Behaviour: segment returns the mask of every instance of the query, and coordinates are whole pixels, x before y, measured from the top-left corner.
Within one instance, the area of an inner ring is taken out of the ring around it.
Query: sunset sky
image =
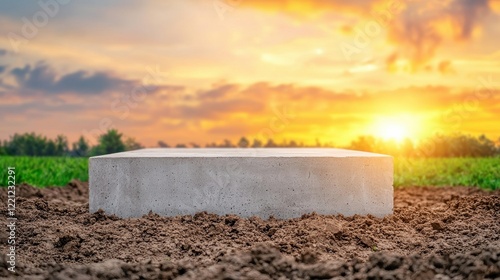
[[[32,131],[51,137],[64,133],[73,142],[80,134],[95,143],[95,136],[112,127],[148,146],[155,146],[160,139],[169,144],[196,142],[201,144],[228,139],[236,142],[241,136],[294,140],[314,143],[316,139],[344,146],[357,136],[369,134],[387,138],[420,138],[435,133],[463,132],[474,135],[485,134],[492,139],[500,138],[500,1],[492,0],[392,0],[388,1],[340,0],[291,1],[245,0],[96,1],[43,0],[39,1],[0,1],[0,139],[8,139],[12,134]]]

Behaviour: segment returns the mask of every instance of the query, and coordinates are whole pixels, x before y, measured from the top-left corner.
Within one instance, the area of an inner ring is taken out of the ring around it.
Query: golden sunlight
[[[419,136],[420,130],[420,123],[416,117],[408,116],[393,116],[389,117],[382,117],[375,120],[372,127],[372,133],[376,136],[382,138],[386,140],[394,140],[398,142],[402,141],[406,138],[414,139]]]

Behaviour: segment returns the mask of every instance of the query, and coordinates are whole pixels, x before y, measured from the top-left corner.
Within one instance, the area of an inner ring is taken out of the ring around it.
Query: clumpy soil
[[[500,191],[485,191],[474,188],[456,187],[411,187],[396,189],[394,215],[382,219],[369,216],[344,217],[309,214],[291,220],[243,218],[234,215],[220,216],[207,213],[199,213],[193,216],[163,217],[153,214],[134,219],[122,219],[100,212],[88,214],[88,184],[74,181],[64,188],[36,189],[27,185],[17,185],[17,258],[16,275],[7,270],[4,245],[0,262],[0,277],[39,279],[148,279],[152,278],[171,279],[406,279],[500,279]],[[1,226],[0,244],[7,245],[7,227]],[[6,189],[0,190],[0,201],[7,202]],[[3,225],[8,223],[2,214]]]

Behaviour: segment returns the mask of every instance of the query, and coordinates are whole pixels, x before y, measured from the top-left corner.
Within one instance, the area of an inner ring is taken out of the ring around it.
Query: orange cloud
[[[437,1],[411,0],[401,0],[369,1],[365,0],[343,1],[339,0],[329,1],[314,0],[304,1],[283,0],[277,1],[267,1],[263,0],[247,1],[242,1],[242,5],[279,13],[285,13],[302,18],[307,18],[319,15],[331,15],[339,12],[343,13],[347,12],[360,18],[362,22],[374,21],[378,23],[380,28],[386,29],[388,42],[394,45],[399,56],[409,61],[409,71],[415,72],[429,68],[429,64],[444,43],[453,42],[457,40],[464,41],[474,39],[474,35],[479,34],[483,20],[500,6],[496,0],[459,0]],[[344,24],[339,28],[342,35],[358,36],[353,26]],[[393,65],[388,65],[389,70],[393,69]]]
[[[387,71],[393,73],[397,71],[397,67],[396,63],[398,58],[398,54],[395,52],[386,58],[386,61]]]
[[[486,131],[489,125],[500,116],[500,108],[496,105],[500,100],[499,92],[492,89],[486,91],[458,90],[445,87],[422,86],[402,88],[390,91],[336,91],[315,86],[308,87],[291,84],[272,84],[263,82],[249,85],[223,84],[200,90],[181,88],[165,93],[158,91],[151,94],[142,102],[135,103],[126,118],[120,118],[120,114],[109,113],[109,109],[115,98],[109,94],[88,96],[84,102],[73,103],[65,99],[58,100],[58,104],[49,104],[44,96],[32,96],[23,103],[10,104],[8,109],[0,106],[0,118],[14,120],[7,124],[0,137],[5,138],[16,132],[22,127],[28,131],[37,131],[47,123],[51,123],[51,127],[62,128],[72,139],[86,131],[95,129],[105,117],[111,120],[113,126],[136,138],[147,145],[155,145],[159,139],[170,143],[189,142],[206,143],[226,138],[236,140],[243,135],[261,138],[271,137],[276,140],[291,139],[312,143],[316,138],[324,140],[330,139],[339,144],[345,143],[366,131],[376,118],[387,116],[397,116],[403,114],[416,119],[429,119],[432,125],[438,124],[444,129],[459,129],[469,132],[470,123],[475,123],[474,129]],[[45,130],[41,132],[57,135],[61,131],[53,130]],[[13,115],[23,115],[25,119],[16,121]],[[66,125],[68,119],[72,120],[71,127]],[[3,99],[8,101],[10,95],[3,95]],[[500,136],[493,133],[492,137]],[[32,123],[25,120],[32,119]]]
[[[444,75],[449,74],[454,74],[456,73],[452,66],[451,61],[446,60],[439,62],[438,68],[439,72]]]
[[[327,1],[321,0],[300,1],[290,0],[279,0],[275,1],[257,0],[246,1],[241,0],[242,6],[252,7],[273,12],[286,13],[301,17],[308,17],[326,14],[326,13],[339,12],[363,13],[366,14],[376,5],[383,1],[380,0],[375,1],[369,0],[350,0],[352,1],[334,0]]]
[[[491,9],[497,13],[500,13],[500,1],[493,1],[493,0],[489,2],[489,5]]]
[[[480,29],[484,18],[490,14],[489,3],[494,1],[482,0],[475,1],[463,0],[454,0],[448,3],[443,2],[442,7],[428,6],[419,6],[414,3],[410,3],[394,24],[389,27],[389,41],[397,46],[398,53],[410,59],[411,65],[410,70],[414,72],[427,68],[429,63],[434,57],[440,46],[445,42],[452,42],[457,40],[464,41],[473,39]]]
[[[342,25],[339,29],[341,34],[346,35],[352,35],[354,32],[354,27],[350,25]]]

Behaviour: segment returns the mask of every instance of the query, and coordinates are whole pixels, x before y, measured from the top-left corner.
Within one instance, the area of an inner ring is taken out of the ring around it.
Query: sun
[[[400,141],[407,137],[408,137],[408,133],[407,129],[403,124],[395,122],[388,122],[386,123],[381,123],[377,129],[379,136],[380,136],[385,139],[389,139],[393,140]]]
[[[400,142],[406,138],[415,138],[419,129],[418,121],[414,118],[406,116],[399,116],[397,117],[385,117],[377,119],[374,123],[373,128],[373,134],[377,137],[382,138],[386,140],[394,140]]]

